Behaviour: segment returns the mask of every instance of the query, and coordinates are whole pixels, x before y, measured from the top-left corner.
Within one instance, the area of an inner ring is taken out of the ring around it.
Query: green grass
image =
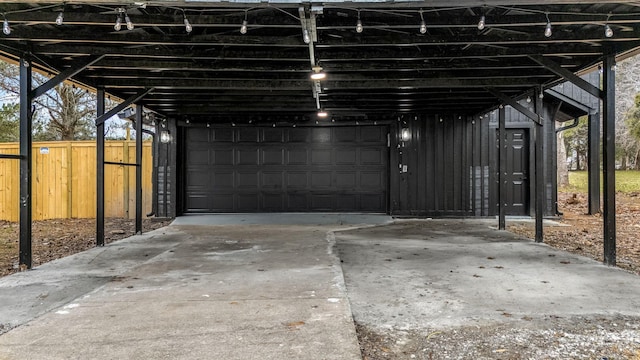
[[[640,171],[616,171],[616,191],[627,193],[640,192]],[[563,192],[573,192],[588,193],[588,179],[586,171],[569,171],[569,186],[558,189]],[[601,180],[602,178],[602,172],[601,174]]]

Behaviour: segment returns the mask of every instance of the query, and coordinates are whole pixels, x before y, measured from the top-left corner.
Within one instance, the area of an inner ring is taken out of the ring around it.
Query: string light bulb
[[[127,13],[125,11],[125,22],[128,30],[132,30],[134,29],[134,25],[130,19]]]
[[[193,29],[192,26],[186,16],[187,15],[183,13],[184,21],[183,21],[185,26],[185,30],[187,33],[191,33]]]
[[[420,10],[420,14],[421,20],[420,28],[419,30],[421,34],[425,34],[427,32],[427,28],[426,23],[423,16],[423,12],[424,11]]]
[[[246,34],[248,30],[248,21],[247,19],[248,11],[245,10],[245,16],[240,29],[240,33],[242,34]]]
[[[305,44],[309,44],[311,41],[310,35],[308,30],[306,29],[307,28],[303,29],[303,40]]]
[[[10,35],[12,31],[8,21],[5,16],[3,23],[3,27],[2,29],[4,34],[6,35]]]
[[[548,14],[546,14],[547,22],[546,26],[545,27],[544,36],[548,38],[552,36],[552,27]]]
[[[358,18],[356,26],[356,32],[358,33],[362,33],[363,31],[363,25],[360,16],[360,10],[358,10]]]
[[[57,16],[55,22],[57,23],[55,24],[59,26],[63,25],[64,17],[64,13],[62,10]]]
[[[478,30],[484,30],[486,25],[486,20],[485,15],[482,15],[480,18],[477,26]]]
[[[605,37],[609,38],[613,37],[614,33],[610,25],[606,24],[604,30]]]
[[[318,66],[315,66],[312,68],[313,72],[310,76],[311,79],[314,80],[322,80],[326,78],[326,73],[324,73],[322,67]]]
[[[122,15],[120,14],[118,14],[114,27],[115,32],[116,31],[120,31],[121,30],[122,22]]]

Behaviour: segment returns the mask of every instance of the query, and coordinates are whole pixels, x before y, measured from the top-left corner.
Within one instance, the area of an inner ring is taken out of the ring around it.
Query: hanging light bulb
[[[126,25],[128,30],[132,30],[134,29],[134,25],[130,19],[128,15],[125,11],[125,19]]]
[[[184,20],[185,30],[187,33],[191,33],[193,29],[192,26],[186,16],[186,13],[184,16]]]
[[[531,103],[532,100],[530,96],[527,96],[526,101],[527,103]]]
[[[420,10],[420,14],[421,20],[420,28],[419,30],[421,34],[425,34],[427,32],[427,28],[426,23],[423,16],[423,12],[424,11]]]
[[[323,110],[320,110],[317,112],[317,116],[320,118],[325,118],[329,115],[328,114],[327,112]]]
[[[478,30],[484,30],[486,24],[486,20],[485,15],[482,15],[480,18],[480,19],[477,26]]]
[[[10,35],[12,30],[11,29],[8,21],[5,17],[3,24],[3,33],[6,35]]]
[[[613,37],[614,33],[611,27],[607,24],[605,25],[605,29],[604,31],[605,37],[609,38]]]
[[[544,35],[546,37],[551,37],[552,35],[552,26],[549,18],[547,13],[546,17],[547,19],[547,23],[545,28]]]
[[[246,34],[248,29],[248,18],[247,20],[248,14],[248,10],[245,10],[245,14],[244,19],[241,26],[240,31],[241,34]]]
[[[120,14],[117,17],[114,27],[115,32],[116,31],[120,31],[121,30],[122,22],[122,18]]]
[[[356,26],[356,32],[358,33],[362,33],[363,31],[363,26],[362,22],[360,18],[360,10],[358,10],[358,18]]]
[[[304,29],[303,30],[303,40],[305,44],[309,44],[311,41],[309,33],[309,32],[306,28]]]
[[[60,26],[63,25],[64,17],[64,13],[61,11],[57,16],[56,21],[56,25]]]
[[[315,66],[312,68],[313,72],[310,76],[311,79],[314,80],[322,80],[326,78],[326,73],[324,73],[322,67],[318,66]]]

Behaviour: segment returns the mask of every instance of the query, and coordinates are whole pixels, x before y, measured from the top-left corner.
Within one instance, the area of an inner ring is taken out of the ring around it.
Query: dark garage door
[[[387,212],[388,154],[386,126],[357,126],[353,127],[307,127],[187,128],[185,132],[185,212]]]

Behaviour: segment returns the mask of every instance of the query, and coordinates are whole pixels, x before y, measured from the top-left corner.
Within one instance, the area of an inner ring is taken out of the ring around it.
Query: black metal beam
[[[603,215],[604,261],[607,265],[616,266],[616,218],[615,179],[615,69],[615,54],[605,54],[603,62],[603,81],[605,97],[604,99],[603,116],[604,129],[603,130],[603,161],[604,183],[604,210]]]
[[[143,106],[138,104],[135,110],[135,120],[136,142],[136,203],[135,226],[136,234],[142,234],[142,161],[143,152],[142,145],[143,132],[142,128],[143,118],[142,119],[143,111]]]
[[[535,110],[542,122],[535,125],[535,242],[542,243],[544,239],[543,230],[543,222],[546,196],[545,191],[544,166],[546,161],[545,160],[543,152],[544,136],[543,117],[539,115],[543,113],[543,100],[540,95],[544,93],[541,88],[537,88],[534,93],[535,103]]]
[[[538,114],[531,111],[513,99],[507,96],[498,90],[494,88],[487,88],[487,92],[488,91],[506,104],[512,107],[539,125],[543,124],[542,123],[542,117]]]
[[[7,154],[0,154],[0,159],[15,159],[20,160],[22,158],[21,155]]]
[[[603,99],[603,92],[597,87],[568,70],[562,67],[558,64],[547,58],[545,58],[539,55],[532,55],[528,58],[545,67],[552,72],[577,86],[583,90],[598,98]]]
[[[32,267],[32,158],[32,99],[30,95],[32,88],[32,71],[30,59],[24,57],[19,60],[20,86],[20,153],[20,225],[19,248],[19,267],[29,269]]]
[[[600,112],[588,114],[588,214],[593,215],[601,212],[600,197],[600,118]]]
[[[133,95],[107,112],[103,114],[98,116],[96,120],[96,124],[97,126],[104,123],[108,119],[115,115],[119,112],[123,110],[128,106],[140,100],[152,91],[153,91],[153,88],[147,88],[137,92],[135,95]]]
[[[85,69],[89,66],[97,62],[105,56],[101,55],[99,56],[91,56],[87,59],[84,59],[75,63],[68,69],[57,74],[57,75],[38,87],[32,90],[31,96],[34,99],[42,95],[64,81],[76,75]]]
[[[499,217],[498,226],[499,230],[505,230],[506,228],[506,185],[505,181],[506,169],[506,114],[504,106],[499,108],[499,112],[498,145],[498,160],[499,164],[498,185]]]
[[[104,233],[105,211],[104,207],[105,199],[104,191],[105,163],[105,125],[103,121],[97,124],[96,137],[97,147],[96,152],[97,156],[96,183],[96,203],[97,207],[96,212],[96,246],[104,246]],[[101,87],[97,87],[97,114],[98,118],[104,114],[105,110],[105,90]]]

